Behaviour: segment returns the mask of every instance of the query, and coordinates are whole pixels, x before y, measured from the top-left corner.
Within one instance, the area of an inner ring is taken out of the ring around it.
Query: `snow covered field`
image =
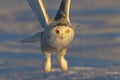
[[[64,72],[60,70],[56,60],[55,56],[53,56],[53,67],[52,72],[51,72],[47,74],[43,72],[42,68],[42,64],[43,56],[39,54],[25,54],[7,53],[3,53],[5,54],[0,54],[0,80],[119,80],[120,78],[120,64],[119,62],[109,61],[102,60],[98,59],[91,58],[87,58],[67,56],[65,57],[68,59],[69,63],[69,70],[66,72]]]

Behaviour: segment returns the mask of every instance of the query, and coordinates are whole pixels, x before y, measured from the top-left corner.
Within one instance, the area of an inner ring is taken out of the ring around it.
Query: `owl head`
[[[52,37],[52,35],[54,39],[59,39],[64,40],[74,36],[74,30],[72,26],[68,23],[59,23],[55,22],[58,24],[56,24],[49,25],[53,27],[50,27],[49,31],[49,35]]]
[[[53,36],[54,39],[60,39],[61,40],[68,39],[73,36],[73,31],[74,33],[73,29],[67,26],[58,26],[54,27],[50,32],[50,35]]]
[[[58,24],[54,24],[50,25],[49,29],[47,31],[47,36],[48,34],[47,38],[48,42],[54,47],[63,46],[61,47],[65,46],[64,47],[69,45],[73,39],[74,35],[74,28],[70,25],[68,24],[70,23],[59,23],[55,22]]]

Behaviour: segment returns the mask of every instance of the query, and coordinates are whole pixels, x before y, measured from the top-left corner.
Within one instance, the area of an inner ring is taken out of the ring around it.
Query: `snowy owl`
[[[74,37],[74,28],[71,23],[70,21],[69,14],[71,0],[62,0],[61,4],[60,5],[59,9],[54,19],[51,19],[47,13],[47,12],[42,1],[43,0],[27,0],[32,9],[33,10],[41,25],[44,30],[43,32],[39,32],[34,35],[34,36],[27,39],[20,40],[21,43],[30,42],[39,42],[40,40],[41,46],[41,50],[43,53],[45,57],[44,66],[44,71],[47,73],[51,71],[51,56],[53,52],[56,52],[57,54],[57,58],[61,68],[63,71],[67,71],[68,69],[68,65],[67,61],[64,56],[65,56],[67,49],[69,45],[72,41]]]

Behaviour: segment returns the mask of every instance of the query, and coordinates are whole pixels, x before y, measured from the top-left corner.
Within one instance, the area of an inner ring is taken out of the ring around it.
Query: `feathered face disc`
[[[61,48],[67,46],[72,42],[74,35],[74,29],[70,26],[64,25],[60,24],[62,25],[56,25],[52,27],[48,30],[48,37],[49,35],[48,42],[49,42],[51,46],[56,47],[60,48],[59,47]]]

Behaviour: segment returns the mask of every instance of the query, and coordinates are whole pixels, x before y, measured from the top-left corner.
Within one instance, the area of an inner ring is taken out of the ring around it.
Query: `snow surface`
[[[28,54],[20,53],[22,54],[12,53],[1,53],[0,56],[0,80],[120,80],[120,63],[118,62],[108,61],[96,59],[90,58],[83,58],[79,57],[67,56],[66,57],[69,62],[69,70],[66,72],[61,71],[57,62],[55,56],[53,56],[53,62],[52,66],[53,68],[51,72],[47,74],[43,72],[42,67],[42,65],[43,55],[39,54]]]

